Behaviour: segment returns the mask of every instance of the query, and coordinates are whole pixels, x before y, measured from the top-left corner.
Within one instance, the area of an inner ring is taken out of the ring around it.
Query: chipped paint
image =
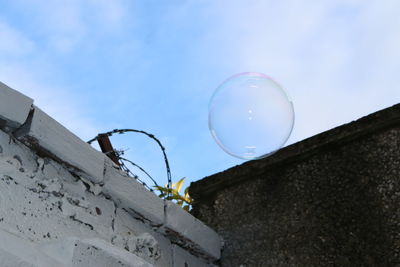
[[[31,108],[32,100],[9,88],[0,84],[0,94],[16,101],[12,104],[0,106],[0,237],[10,241],[10,246],[0,246],[0,262],[6,262],[9,266],[174,266],[174,262],[183,262],[178,257],[185,257],[185,266],[210,266],[209,262],[217,259],[220,248],[220,240],[214,231],[172,203],[161,199],[115,167],[113,163],[100,152],[96,151],[38,108]],[[13,249],[17,247],[26,248],[33,256],[24,255],[24,250]],[[174,253],[172,248],[177,245],[182,246],[180,253]],[[169,228],[175,232],[173,236],[167,233]],[[24,107],[19,112],[15,107]],[[167,209],[171,213],[166,216]],[[4,102],[5,98],[0,98]]]

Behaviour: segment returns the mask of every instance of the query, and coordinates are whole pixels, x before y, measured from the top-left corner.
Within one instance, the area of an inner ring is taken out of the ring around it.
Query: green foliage
[[[184,177],[177,182],[172,184],[172,188],[168,188],[167,185],[165,187],[159,186],[154,186],[156,189],[160,191],[159,197],[162,198],[173,201],[183,208],[184,210],[189,211],[191,207],[193,199],[189,196],[189,187],[186,188],[183,195],[180,194],[180,190],[181,190],[184,183],[185,177]],[[168,195],[169,192],[169,197]]]

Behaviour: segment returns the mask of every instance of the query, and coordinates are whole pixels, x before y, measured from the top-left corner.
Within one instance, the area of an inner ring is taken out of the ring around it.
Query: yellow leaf
[[[176,190],[179,192],[181,189],[183,185],[185,178],[184,176],[183,178],[178,181],[175,185],[176,186]]]
[[[178,192],[181,190],[184,183],[185,177],[184,177],[177,182],[172,184],[170,189],[167,185],[165,187],[159,186],[154,186],[154,188],[160,191],[159,197],[163,197],[167,200],[173,201],[184,209],[184,210],[189,211],[191,207],[193,201],[191,197],[189,195],[189,187],[188,187],[184,190],[184,194],[182,195]]]

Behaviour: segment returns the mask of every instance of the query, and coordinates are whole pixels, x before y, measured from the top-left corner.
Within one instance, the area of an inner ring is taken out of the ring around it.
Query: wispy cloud
[[[296,128],[292,140],[298,140],[357,118],[400,101],[400,93],[395,87],[399,80],[397,72],[399,68],[400,52],[399,48],[400,34],[400,20],[395,11],[400,8],[400,3],[396,1],[334,1],[330,2],[320,1],[272,1],[230,2],[229,7],[224,1],[209,6],[216,19],[214,27],[210,27],[207,37],[203,42],[211,42],[218,43],[218,47],[214,47],[215,56],[224,55],[218,59],[228,65],[226,69],[236,68],[236,72],[247,71],[258,71],[267,73],[279,80],[289,91],[296,106]]]
[[[87,115],[88,110],[78,96],[69,94],[69,90],[56,84],[48,83],[37,78],[38,72],[29,68],[27,70],[26,66],[15,64],[4,64],[0,63],[0,80],[15,89],[34,99],[34,104],[41,108],[47,113],[73,132],[81,137],[81,138],[88,139],[94,136],[98,131],[98,129],[93,122],[93,118]]]
[[[259,71],[270,75],[286,87],[294,102],[296,113],[295,131],[289,142],[294,142],[388,106],[400,102],[399,78],[400,60],[400,18],[397,13],[400,8],[400,2],[396,0],[276,1],[255,0],[243,1],[186,1],[182,0],[160,1],[97,0],[79,1],[34,1],[16,0],[4,4],[0,12],[0,80],[34,98],[36,104],[84,139],[109,129],[131,127],[150,131],[165,141],[176,177],[199,178],[241,162],[223,153],[213,141],[207,130],[207,104],[212,93],[219,83],[234,73],[246,71]],[[154,158],[158,158],[159,152],[153,144],[145,145],[142,139],[127,138],[121,142],[121,146],[134,148],[134,154],[151,168],[156,177],[164,177],[165,171],[162,164],[151,166]]]
[[[79,95],[75,94],[71,90],[61,83],[56,83],[53,74],[57,75],[58,70],[54,69],[54,63],[50,60],[46,60],[40,50],[43,49],[43,43],[36,42],[28,37],[25,33],[6,23],[2,22],[0,25],[0,34],[2,41],[0,44],[0,80],[15,89],[33,98],[36,105],[44,110],[71,130],[83,138],[87,138],[94,135],[97,131],[90,119],[85,114],[87,110],[85,103],[80,99]]]

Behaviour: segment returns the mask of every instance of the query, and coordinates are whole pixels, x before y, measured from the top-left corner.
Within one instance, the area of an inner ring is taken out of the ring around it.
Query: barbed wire
[[[165,164],[167,173],[167,185],[168,193],[165,197],[170,197],[170,188],[172,188],[172,178],[169,164],[165,149],[161,142],[154,135],[149,133],[145,131],[133,129],[115,129],[105,133],[101,133],[87,142],[89,144],[97,140],[98,140],[99,136],[103,136],[105,135],[109,137],[113,136],[115,134],[123,134],[129,132],[141,133],[156,141],[161,150],[163,154]],[[117,157],[120,164],[121,169],[136,180],[140,182],[143,186],[152,192],[155,191],[135,174],[124,164],[124,161],[129,163],[138,168],[148,176],[155,186],[159,186],[156,182],[143,168],[131,161],[120,156],[124,153],[123,152],[115,150],[114,151],[110,151],[107,153],[114,153]]]
[[[142,180],[127,167],[122,160],[119,160],[121,170],[123,171],[129,176],[133,178],[151,192],[154,192],[154,188],[153,190],[147,183]]]
[[[142,172],[146,174],[149,179],[154,183],[154,185],[158,187],[159,186],[153,177],[148,173],[141,167],[135,163],[128,159],[121,157],[120,156],[120,161],[125,161],[136,167],[142,171]],[[153,191],[151,188],[150,191]]]

